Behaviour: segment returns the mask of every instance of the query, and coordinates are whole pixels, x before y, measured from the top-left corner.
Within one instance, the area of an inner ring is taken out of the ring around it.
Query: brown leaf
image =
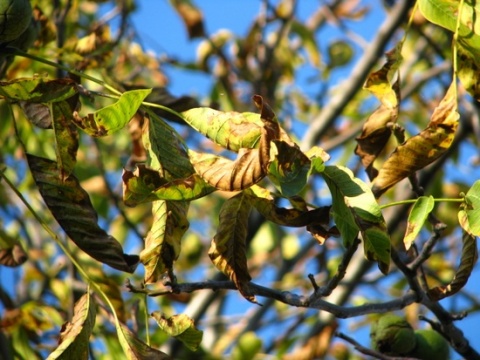
[[[47,159],[27,154],[28,163],[34,179],[45,202],[55,218],[66,233],[79,248],[95,259],[116,269],[132,273],[138,264],[138,256],[124,254],[120,243],[97,225],[98,217],[87,193],[82,189],[77,178],[72,173],[62,182],[57,162]]]
[[[426,129],[419,134],[414,136],[398,147],[387,160],[381,168],[377,177],[373,183],[372,190],[377,198],[378,197],[398,182],[430,164],[444,154],[453,141],[459,120],[459,114],[457,111],[457,106],[455,84],[452,83],[445,96],[433,113],[430,121]]]
[[[181,17],[187,29],[190,39],[192,39],[205,36],[204,26],[203,21],[203,15],[201,11],[195,6],[191,0],[172,0],[171,2],[174,7],[178,13]]]
[[[234,282],[242,295],[249,301],[256,302],[254,295],[249,292],[248,284],[251,279],[248,270],[246,252],[246,243],[248,218],[251,207],[245,195],[241,193],[225,201],[221,209],[219,216],[219,224],[217,232],[212,241],[208,254],[214,265]]]
[[[478,257],[478,252],[477,247],[476,238],[464,230],[462,240],[463,245],[462,248],[462,253],[459,266],[451,282],[447,285],[438,286],[428,290],[427,295],[433,300],[437,301],[449,296],[451,296],[455,294],[463,288],[467,282],[472,272]]]

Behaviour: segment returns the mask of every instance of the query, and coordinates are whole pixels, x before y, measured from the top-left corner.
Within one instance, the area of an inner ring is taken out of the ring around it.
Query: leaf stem
[[[409,204],[413,204],[418,200],[416,199],[407,199],[409,200],[405,200],[389,203],[390,204],[381,205],[380,208],[383,209],[390,207],[404,205]],[[434,198],[434,202],[445,202],[458,203],[462,203],[464,200],[464,198]]]

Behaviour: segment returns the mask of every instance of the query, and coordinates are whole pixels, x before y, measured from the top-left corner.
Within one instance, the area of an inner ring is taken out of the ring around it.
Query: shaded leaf
[[[55,135],[56,147],[57,163],[59,167],[60,175],[63,182],[72,172],[76,162],[77,151],[79,146],[79,142],[77,129],[72,122],[73,118],[72,111],[67,101],[54,103],[49,105],[49,110],[52,115],[53,113],[52,122]]]
[[[459,223],[464,230],[472,236],[480,236],[480,180],[477,180],[472,186],[467,193],[464,198],[464,202],[461,209],[458,214]]]
[[[193,351],[197,350],[203,338],[203,332],[196,328],[193,320],[185,314],[175,315],[167,318],[160,311],[155,311],[150,315],[155,319],[161,330],[181,341],[186,346]]]
[[[97,137],[109,135],[123,128],[135,114],[146,97],[151,91],[150,89],[143,89],[141,90],[133,90],[123,93],[115,103],[98,110],[82,118],[78,116],[75,117],[75,124],[87,133],[92,136]]]
[[[460,264],[451,282],[447,285],[438,286],[428,290],[427,294],[432,300],[437,301],[449,296],[451,296],[455,294],[463,288],[467,282],[472,272],[478,258],[478,254],[476,238],[464,230],[462,238],[462,252],[460,260]]]
[[[189,201],[197,199],[207,195],[216,190],[215,188],[207,184],[198,174],[194,174],[185,179],[178,179],[166,182],[166,180],[160,177],[159,171],[149,169],[144,166],[139,165],[135,172],[125,170],[122,176],[123,184],[123,200],[127,206],[135,206],[141,203],[158,200]]]
[[[187,29],[190,39],[206,36],[205,35],[203,20],[203,15],[201,11],[194,4],[191,0],[169,0],[175,9],[181,17]]]
[[[416,238],[428,217],[428,216],[433,209],[435,204],[433,196],[422,196],[417,199],[412,208],[409,214],[408,219],[406,232],[403,240],[406,250],[409,250],[412,244]]]
[[[89,359],[89,340],[95,321],[96,312],[95,310],[95,306],[92,306],[92,296],[87,292],[76,302],[73,313],[73,317],[71,321],[64,324],[61,331],[58,346],[47,358],[47,360],[60,359]]]
[[[186,122],[196,130],[224,148],[237,152],[242,148],[255,148],[259,146],[261,134],[261,130],[263,125],[259,114],[248,112],[243,113],[233,112],[224,112],[205,107],[200,107],[189,110],[182,113]]]
[[[389,188],[398,182],[430,164],[444,154],[453,141],[459,120],[459,114],[457,111],[456,93],[454,84],[452,83],[443,99],[433,112],[431,119],[426,129],[419,134],[409,139],[395,150],[383,165],[373,183],[372,189],[376,197],[378,197]]]
[[[391,51],[386,53],[387,61],[381,69],[370,74],[364,86],[365,89],[368,90],[380,100],[381,106],[368,118],[363,127],[362,134],[356,139],[358,144],[354,153],[360,156],[362,163],[371,181],[377,176],[378,172],[373,165],[374,161],[384,148],[390,137],[392,131],[389,125],[397,121],[400,100],[399,79],[392,85],[391,83],[396,75],[402,59],[401,54],[401,49],[399,46]]]
[[[98,218],[87,193],[82,189],[76,177],[72,174],[61,182],[57,162],[47,159],[27,154],[28,163],[34,179],[45,202],[55,218],[63,229],[79,248],[95,259],[116,269],[128,272],[134,272],[138,262],[138,255],[125,255],[119,242],[99,227],[97,223]]]
[[[31,78],[21,78],[8,81],[0,81],[0,94],[13,101],[26,101],[40,103],[56,102],[63,101],[73,96],[77,93],[76,83],[72,79],[66,78],[61,79],[49,80],[47,76],[35,76]]]
[[[134,335],[126,326],[122,324],[117,321],[116,326],[118,338],[123,350],[125,355],[128,360],[172,360],[172,358],[166,354],[145,344],[145,343]]]
[[[268,176],[278,187],[281,193],[285,196],[289,196],[298,195],[305,186],[307,182],[311,167],[311,160],[296,146],[292,146],[283,141],[277,140],[273,140],[271,145],[270,158],[273,159],[270,164]]]
[[[217,232],[212,241],[208,254],[214,265],[233,281],[243,296],[248,300],[256,303],[255,296],[250,293],[247,286],[251,279],[248,270],[246,252],[246,243],[248,220],[251,206],[246,196],[241,193],[225,201],[220,211],[219,218],[219,224]]]
[[[153,219],[153,224],[145,240],[145,247],[140,254],[140,261],[144,264],[145,270],[145,274],[144,279],[145,283],[151,283],[157,281],[166,271],[171,272],[173,268],[173,263],[178,257],[180,252],[181,238],[189,227],[189,223],[186,216],[188,204],[183,202],[172,202],[160,200],[154,202],[152,207]]]
[[[332,195],[332,211],[335,222],[343,238],[344,243],[346,247],[350,246],[358,235],[359,231],[362,233],[365,254],[367,259],[378,262],[379,269],[385,274],[388,270],[391,250],[390,239],[386,229],[386,225],[380,208],[373,194],[367,185],[359,179],[354,177],[352,172],[347,168],[340,166],[326,166],[322,174]]]
[[[457,50],[457,74],[462,84],[469,93],[478,101],[480,101],[480,60],[477,55],[466,50],[458,43]]]
[[[28,255],[24,250],[21,244],[18,240],[7,233],[0,227],[0,265],[11,267],[15,267],[20,265],[24,263],[28,259]]]

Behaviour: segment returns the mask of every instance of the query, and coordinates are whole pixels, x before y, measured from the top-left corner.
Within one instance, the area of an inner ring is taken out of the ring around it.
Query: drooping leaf
[[[151,119],[145,117],[143,128],[143,142],[148,154],[147,165],[152,169],[161,171],[161,175],[167,180],[182,179],[187,178],[195,172],[193,167],[189,160],[186,145],[181,137],[175,130],[156,115],[150,112]]]
[[[251,207],[247,197],[242,192],[225,201],[220,211],[219,218],[219,225],[216,234],[213,239],[208,253],[210,258],[215,266],[233,281],[243,296],[248,300],[256,303],[255,296],[250,293],[246,285],[250,282],[251,278],[248,271],[246,253],[246,240],[247,234],[248,218]]]
[[[259,147],[255,149],[240,149],[236,160],[234,161],[218,156],[209,154],[201,154],[191,150],[189,152],[191,162],[194,167],[196,172],[207,182],[212,186],[220,190],[231,191],[242,190],[255,184],[265,177],[268,171],[268,167],[270,162],[270,150],[272,141],[280,138],[280,128],[275,115],[267,103],[264,102],[261,96],[255,95],[253,98],[255,104],[261,111],[261,119],[263,123],[261,130],[261,134]]]
[[[28,259],[28,255],[27,255],[18,239],[13,237],[0,227],[0,265],[11,267],[15,267],[20,265],[24,263]]]
[[[196,130],[224,148],[237,152],[242,148],[255,148],[259,146],[261,131],[263,125],[259,114],[248,112],[244,113],[232,112],[224,112],[205,107],[200,107],[189,110],[182,113],[186,122]]]
[[[475,54],[473,54],[466,50],[458,43],[457,50],[457,73],[458,77],[465,88],[477,101],[480,101],[480,61],[479,57]]]
[[[73,358],[78,359],[83,359],[87,360],[89,357],[89,340],[95,321],[96,312],[95,307],[92,303],[92,298],[88,291],[76,303],[74,308],[72,320],[64,324],[61,331],[58,346],[47,358],[47,360],[61,359],[69,360]]]
[[[464,231],[468,233],[472,236],[480,236],[480,180],[477,180],[472,186],[467,193],[464,198],[465,201],[462,205],[462,209],[459,211],[458,216],[459,222]]]
[[[467,1],[463,2],[463,6],[460,10],[460,2],[449,0],[420,0],[418,3],[422,15],[431,22],[441,26],[455,33],[457,26],[457,20],[460,15],[460,19],[458,33],[458,42],[474,54],[480,49],[480,21],[478,21],[480,14],[480,5],[476,2],[471,2]]]
[[[135,114],[146,97],[151,91],[150,89],[143,89],[139,90],[133,90],[123,93],[115,103],[105,107],[87,115],[86,117],[75,117],[75,123],[83,130],[90,135],[96,137],[107,136],[123,128]]]
[[[365,89],[368,90],[380,100],[381,106],[368,118],[363,127],[362,134],[356,139],[358,144],[354,152],[360,157],[371,181],[377,176],[378,172],[372,164],[383,149],[389,140],[391,133],[391,124],[397,122],[400,97],[399,80],[398,78],[392,86],[392,82],[397,72],[402,59],[401,54],[401,49],[398,45],[395,49],[386,53],[387,61],[381,69],[370,74],[364,86]]]
[[[270,156],[275,159],[270,163],[268,175],[279,189],[284,196],[291,196],[298,195],[305,186],[307,182],[311,167],[311,160],[296,146],[292,146],[281,140],[273,140],[271,147]]]
[[[197,199],[207,195],[216,190],[216,189],[205,182],[198,174],[194,174],[185,179],[178,179],[166,182],[166,180],[161,178],[159,172],[145,167],[140,164],[134,173],[126,169],[122,175],[123,183],[123,197],[124,203],[128,206],[135,206],[141,203],[159,200],[184,201],[189,201]]]
[[[79,248],[95,259],[116,269],[132,273],[138,264],[138,256],[124,254],[120,243],[97,225],[97,215],[91,203],[88,195],[81,187],[76,177],[72,174],[63,181],[61,180],[57,162],[47,159],[27,154],[28,163],[34,179],[46,204],[61,227]]]
[[[419,233],[430,213],[433,209],[435,204],[433,196],[422,196],[417,199],[410,212],[408,218],[407,227],[405,235],[403,240],[406,250],[410,249],[411,246],[414,241]]]
[[[168,271],[172,271],[174,261],[178,258],[180,251],[181,239],[189,225],[186,215],[188,204],[181,202],[174,202],[159,200],[154,202],[152,207],[153,219],[153,224],[145,240],[145,247],[140,254],[140,261],[144,264],[145,270],[144,283],[151,283],[157,281],[161,275]]]
[[[31,78],[21,78],[8,81],[0,81],[0,94],[13,101],[26,101],[40,103],[58,102],[63,101],[75,95],[77,92],[76,84],[74,80],[67,78],[50,80],[45,76],[35,76]]]
[[[173,360],[170,356],[158,350],[151,347],[146,344],[141,340],[134,335],[124,324],[117,322],[115,324],[119,341],[126,357],[126,359],[131,360]]]
[[[378,197],[392,186],[398,182],[430,164],[441,156],[452,144],[459,121],[459,114],[457,110],[457,104],[455,87],[452,83],[443,99],[433,113],[430,121],[426,129],[419,134],[409,139],[395,150],[382,166],[377,177],[373,183],[372,189],[376,197]]]
[[[367,185],[359,179],[354,177],[352,172],[347,168],[340,166],[326,166],[322,174],[332,195],[332,207],[334,220],[343,238],[344,243],[346,247],[350,246],[358,235],[359,231],[362,233],[365,254],[367,259],[378,262],[379,269],[384,273],[388,272],[391,248],[389,236],[386,229],[386,225],[380,208],[373,194]]]
[[[478,258],[478,254],[476,237],[469,234],[468,232],[464,231],[462,238],[462,252],[460,260],[460,264],[450,284],[438,286],[428,290],[427,294],[432,300],[437,301],[449,296],[451,296],[455,294],[463,288],[467,282],[472,272]]]
[[[167,318],[160,311],[154,311],[151,315],[156,321],[161,330],[165,332],[169,335],[179,340],[192,351],[196,351],[200,345],[204,333],[196,328],[193,320],[185,314],[175,315]]]
[[[203,15],[201,11],[195,5],[191,0],[170,0],[172,5],[181,17],[188,32],[190,40],[191,39],[205,36],[204,26],[203,21]]]
[[[49,108],[51,114],[53,114],[52,121],[55,136],[57,161],[62,181],[68,177],[72,172],[76,162],[77,151],[79,146],[77,129],[72,122],[73,118],[72,114],[72,110],[67,102],[63,100],[63,102],[52,103]]]

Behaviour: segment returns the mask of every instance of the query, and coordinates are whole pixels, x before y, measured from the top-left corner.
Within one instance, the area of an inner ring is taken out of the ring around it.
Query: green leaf
[[[59,345],[47,358],[47,360],[51,360],[58,359],[62,360],[77,359],[89,359],[89,340],[95,321],[96,312],[95,310],[95,306],[92,306],[92,298],[88,291],[76,303],[74,308],[72,320],[64,325],[60,334]]]
[[[406,250],[409,249],[419,233],[430,213],[433,209],[435,204],[433,196],[422,196],[417,199],[412,208],[408,217],[407,227],[405,235],[403,241],[405,245]]]
[[[75,119],[75,123],[88,134],[95,137],[99,137],[109,135],[125,127],[138,110],[145,98],[151,91],[151,89],[130,90],[121,95],[117,102],[89,114],[85,117]]]
[[[379,206],[369,187],[364,182],[359,179],[354,177],[352,172],[347,168],[340,166],[326,166],[322,174],[332,195],[333,204],[332,205],[334,220],[343,238],[345,246],[349,247],[358,235],[359,230],[362,234],[366,259],[377,261],[381,271],[387,273],[390,260],[390,241],[385,222]]]
[[[27,160],[34,179],[46,204],[59,224],[66,233],[79,248],[95,259],[116,269],[132,273],[138,264],[138,256],[124,254],[121,244],[114,238],[101,229],[97,223],[98,217],[91,203],[89,196],[81,186],[77,178],[72,174],[62,181],[57,162],[47,159],[27,154]]]
[[[128,360],[143,360],[147,359],[158,360],[172,360],[172,358],[166,354],[160,351],[149,346],[135,336],[126,326],[116,320],[115,324],[118,338],[123,350],[125,355]]]
[[[0,81],[0,94],[13,101],[26,101],[38,103],[61,102],[73,96],[77,93],[76,83],[71,79],[66,78],[62,79],[48,80],[47,76],[36,76],[32,78],[21,78],[8,81]]]
[[[203,332],[197,329],[194,324],[194,321],[185,314],[175,315],[168,318],[158,311],[154,311],[151,315],[157,322],[160,328],[169,335],[174,337],[179,340],[191,350],[196,351],[201,343],[203,336]]]
[[[247,197],[242,192],[226,200],[221,209],[219,216],[219,224],[217,232],[212,241],[208,254],[214,265],[233,281],[243,296],[248,300],[252,302],[256,302],[254,295],[250,294],[246,285],[250,282],[251,278],[248,272],[246,250],[246,243],[248,220],[251,207]]]
[[[152,206],[153,220],[153,224],[145,240],[145,247],[140,254],[140,261],[145,265],[145,283],[152,283],[156,281],[167,271],[172,271],[174,262],[178,257],[180,252],[181,238],[189,227],[189,223],[186,216],[188,204],[184,202],[172,202],[160,200],[154,202]]]
[[[425,18],[431,22],[441,26],[453,32],[456,30],[458,15],[460,11],[460,1],[446,0],[419,0],[419,9]],[[480,48],[480,21],[478,21],[480,14],[480,4],[477,2],[471,2],[465,1],[461,10],[460,26],[458,30],[459,42],[470,50],[474,55]]]
[[[252,331],[242,334],[234,348],[232,350],[232,360],[251,360],[255,359],[256,355],[261,351],[262,345],[262,340]]]
[[[52,122],[55,135],[57,161],[62,181],[66,179],[72,172],[76,162],[77,151],[79,146],[77,129],[72,122],[72,111],[69,104],[65,101],[49,104],[50,114],[53,114],[52,118]]]
[[[135,206],[141,203],[149,202],[159,200],[184,201],[189,201],[197,199],[207,195],[216,190],[202,179],[199,175],[194,174],[185,179],[177,179],[165,183],[165,179],[161,178],[159,172],[154,170],[149,169],[144,166],[139,165],[134,173],[125,169],[122,177],[123,183],[123,200],[127,206]]]
[[[298,195],[305,186],[308,180],[309,175],[311,171],[311,161],[298,147],[292,146],[281,140],[274,140],[271,145],[270,156],[275,158],[270,164],[268,176],[276,184],[283,195],[288,197],[291,196]]]
[[[242,148],[254,148],[258,147],[261,135],[261,129],[263,125],[259,114],[250,112],[241,113],[235,112],[224,112],[205,107],[200,107],[183,112],[184,120],[197,131],[206,136],[217,144],[227,149],[237,152]]]
[[[464,198],[465,201],[461,209],[458,214],[459,222],[462,228],[472,236],[480,236],[480,180],[477,180],[472,186],[467,193]]]

